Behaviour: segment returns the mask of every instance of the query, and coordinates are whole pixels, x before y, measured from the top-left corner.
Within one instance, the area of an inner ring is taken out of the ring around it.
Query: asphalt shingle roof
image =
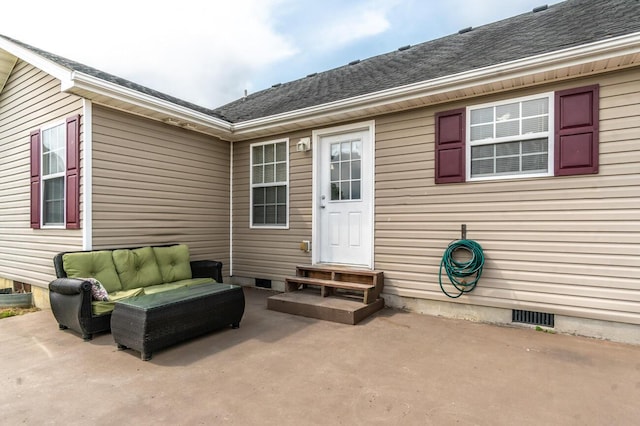
[[[636,0],[569,0],[540,11],[525,13],[517,16],[431,41],[364,60],[352,65],[347,65],[261,91],[230,103],[214,110],[234,123],[292,111],[442,77],[476,69],[640,31],[640,2]]]

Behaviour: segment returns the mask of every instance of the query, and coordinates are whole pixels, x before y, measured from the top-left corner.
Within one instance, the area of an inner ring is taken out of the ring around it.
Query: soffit
[[[18,58],[2,49],[0,49],[0,92],[1,94],[7,81],[16,63]]]

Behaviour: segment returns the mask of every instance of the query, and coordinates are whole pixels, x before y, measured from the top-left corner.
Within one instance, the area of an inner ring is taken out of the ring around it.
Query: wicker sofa
[[[215,281],[222,284],[222,263],[210,260],[190,261],[187,245],[175,244],[160,246],[102,250],[65,252],[57,254],[53,260],[57,278],[49,284],[49,295],[52,312],[61,329],[70,329],[80,333],[84,340],[90,340],[95,333],[109,331],[111,324],[111,313],[117,301],[137,296],[175,290]],[[108,300],[95,300],[96,279],[108,293]],[[233,322],[240,321],[236,317]]]

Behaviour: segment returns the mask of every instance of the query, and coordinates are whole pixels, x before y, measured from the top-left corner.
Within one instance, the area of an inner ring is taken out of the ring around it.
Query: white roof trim
[[[73,89],[80,89],[89,91],[96,94],[106,96],[136,106],[152,110],[157,112],[175,117],[181,120],[211,128],[224,133],[231,134],[231,124],[226,121],[156,97],[80,72],[74,71],[67,84],[62,86],[62,90],[67,91],[73,91]]]
[[[49,74],[63,82],[63,84],[68,83],[71,77],[71,70],[56,63],[44,57],[9,40],[0,37],[0,48]]]
[[[232,128],[235,136],[239,136],[246,132],[264,131],[276,126],[280,127],[302,119],[319,118],[338,113],[345,113],[428,95],[457,90],[479,83],[488,83],[573,65],[589,61],[605,59],[610,57],[640,52],[640,32],[539,55],[434,79],[333,102],[293,111],[234,124]]]

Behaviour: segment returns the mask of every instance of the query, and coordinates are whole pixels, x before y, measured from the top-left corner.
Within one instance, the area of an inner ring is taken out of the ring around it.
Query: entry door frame
[[[312,130],[312,155],[313,159],[312,172],[312,264],[318,264],[320,253],[320,192],[318,188],[320,184],[320,165],[321,161],[320,154],[320,141],[322,137],[354,132],[361,131],[365,131],[369,133],[370,146],[369,166],[371,171],[370,182],[371,190],[367,198],[362,200],[369,203],[370,207],[370,215],[369,219],[371,226],[370,250],[369,261],[367,267],[373,270],[374,266],[375,240],[375,151],[375,120],[367,121],[316,130]]]

